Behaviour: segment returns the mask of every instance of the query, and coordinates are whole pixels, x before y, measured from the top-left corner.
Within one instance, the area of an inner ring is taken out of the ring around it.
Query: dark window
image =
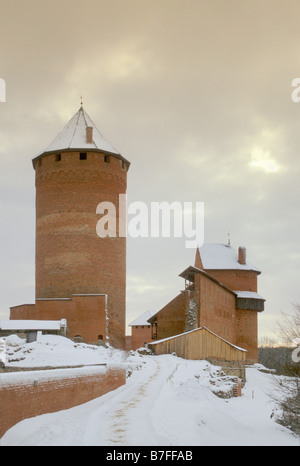
[[[55,157],[55,161],[57,162],[61,161],[61,154],[56,154]]]
[[[98,335],[98,340],[103,341],[103,335]]]
[[[87,158],[87,153],[80,153],[80,160],[86,160]]]
[[[106,155],[104,157],[104,162],[106,163],[110,163],[110,156]]]

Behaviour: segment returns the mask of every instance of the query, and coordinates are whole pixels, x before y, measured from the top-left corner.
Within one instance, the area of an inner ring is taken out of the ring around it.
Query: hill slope
[[[23,360],[13,364],[28,366],[30,362],[36,366],[48,365],[51,360],[63,365],[64,360],[71,364],[112,361],[126,366],[131,374],[126,385],[97,399],[75,408],[22,421],[7,432],[0,442],[0,446],[13,445],[79,445],[174,446],[213,445],[276,445],[299,446],[299,441],[286,429],[275,423],[271,416],[276,404],[270,396],[274,388],[274,376],[261,372],[258,365],[247,370],[247,381],[241,398],[220,398],[214,393],[222,392],[224,397],[232,389],[232,381],[221,373],[218,367],[212,365],[205,361],[189,361],[169,355],[155,356],[142,356],[135,353],[128,353],[66,342],[64,339],[44,337],[39,343],[11,348],[10,355],[12,361],[16,355]]]

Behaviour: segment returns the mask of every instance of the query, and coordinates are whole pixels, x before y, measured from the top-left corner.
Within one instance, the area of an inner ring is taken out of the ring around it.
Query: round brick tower
[[[127,172],[130,164],[104,139],[82,106],[67,125],[46,150],[33,159],[33,164],[36,174],[36,300],[70,299],[76,295],[107,295],[108,334],[110,343],[116,347],[125,347],[126,283],[126,238],[118,236],[118,223],[116,237],[101,238],[97,235],[96,226],[100,218],[96,213],[98,203],[109,201],[113,203],[118,215],[119,209],[119,194],[126,194]]]

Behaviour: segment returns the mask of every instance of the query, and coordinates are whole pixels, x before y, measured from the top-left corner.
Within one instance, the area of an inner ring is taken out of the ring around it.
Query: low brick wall
[[[71,408],[84,403],[101,396],[106,393],[113,390],[126,383],[126,370],[116,366],[104,366],[92,366],[73,369],[59,369],[55,370],[9,373],[0,375],[0,438],[13,426],[24,419]]]

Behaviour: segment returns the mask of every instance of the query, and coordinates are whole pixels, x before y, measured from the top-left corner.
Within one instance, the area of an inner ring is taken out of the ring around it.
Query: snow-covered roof
[[[12,320],[0,321],[0,329],[3,330],[60,330],[61,328],[66,326],[66,320],[64,319],[60,321],[28,320]]]
[[[79,110],[72,118],[64,128],[48,146],[44,151],[37,155],[38,157],[45,153],[74,149],[83,150],[98,150],[114,154],[120,156],[120,153],[114,148],[111,145],[102,135],[97,128],[82,106],[81,106]],[[92,142],[87,142],[87,127],[93,128],[92,133]]]
[[[243,298],[263,300],[265,301],[265,300],[262,296],[255,292],[247,291],[235,291],[236,295],[237,293],[237,298]]]
[[[128,325],[131,326],[137,326],[150,325],[148,321],[157,311],[146,311],[140,316]]]
[[[260,273],[260,270],[252,264],[246,260],[246,264],[240,264],[238,261],[238,252],[232,247],[225,244],[215,243],[207,243],[199,248],[199,251],[203,267],[206,270],[251,270]]]

